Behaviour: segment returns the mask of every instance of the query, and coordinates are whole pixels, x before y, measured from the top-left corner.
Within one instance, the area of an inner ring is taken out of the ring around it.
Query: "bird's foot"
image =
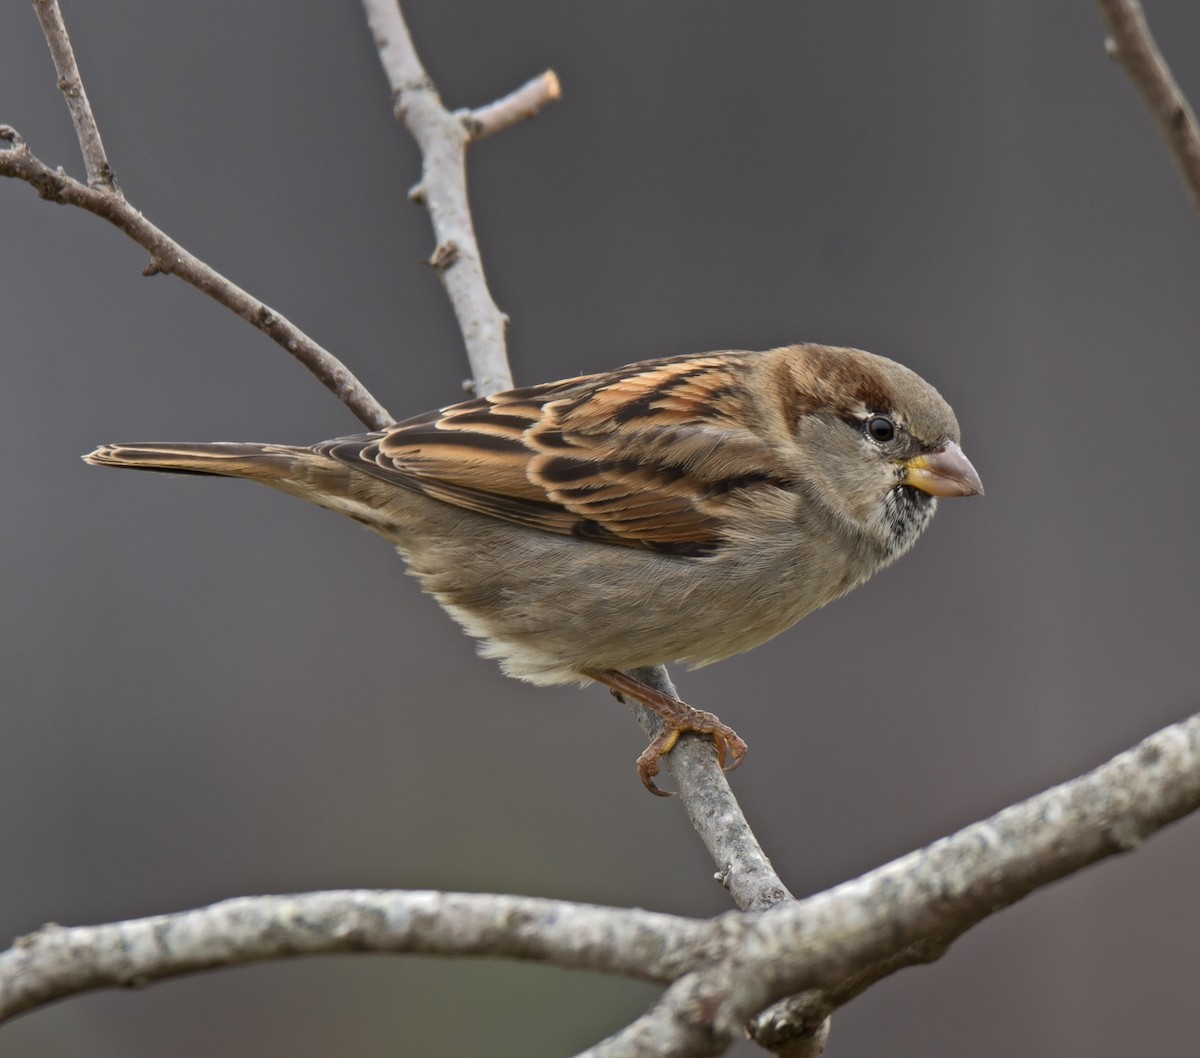
[[[748,749],[746,742],[731,728],[712,713],[700,710],[655,689],[627,674],[616,670],[586,672],[589,677],[605,684],[620,698],[629,697],[648,707],[664,720],[664,728],[650,743],[637,760],[637,770],[643,785],[656,796],[671,796],[671,792],[662,790],[653,780],[660,770],[661,758],[672,750],[682,734],[693,733],[710,737],[714,743],[720,768],[729,772],[740,765]]]
[[[664,728],[651,742],[637,760],[638,774],[643,784],[650,792],[660,796],[671,796],[670,791],[664,791],[655,784],[654,777],[659,773],[661,757],[670,752],[682,734],[693,733],[710,736],[716,749],[720,767],[729,772],[740,765],[747,751],[747,743],[731,728],[714,715],[679,702],[680,709],[677,715],[664,718]]]

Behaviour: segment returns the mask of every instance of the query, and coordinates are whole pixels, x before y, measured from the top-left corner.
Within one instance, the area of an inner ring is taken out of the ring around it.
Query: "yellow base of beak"
[[[936,451],[915,457],[903,464],[906,471],[906,484],[937,497],[955,497],[976,495],[984,492],[980,477],[957,443],[949,441]]]

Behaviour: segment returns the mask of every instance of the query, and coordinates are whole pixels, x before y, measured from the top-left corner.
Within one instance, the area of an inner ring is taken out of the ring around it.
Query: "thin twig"
[[[467,347],[476,393],[487,394],[513,385],[505,345],[505,319],[490,296],[481,265],[466,192],[465,155],[467,145],[537,114],[545,105],[561,96],[558,77],[549,70],[497,102],[472,111],[448,112],[418,56],[397,0],[362,0],[394,97],[397,117],[405,121],[423,156],[423,177],[413,197],[428,207],[439,244],[431,264],[438,268],[459,321]],[[718,866],[718,877],[741,910],[761,911],[791,897],[756,840],[715,759],[711,742],[686,737],[665,760],[692,823]],[[772,1022],[780,1051],[789,1046],[798,1054],[801,1039],[823,1039],[829,1030],[823,1013],[825,997],[802,997],[804,1012],[780,1013]],[[665,693],[678,697],[664,666],[639,670],[633,675]],[[634,703],[632,711],[651,737],[660,721],[653,712]]]
[[[476,392],[484,395],[513,385],[505,344],[504,319],[490,296],[480,262],[465,184],[465,151],[468,143],[530,116],[561,94],[557,76],[549,70],[504,98],[481,109],[451,114],[442,104],[436,88],[420,60],[397,0],[362,0],[392,90],[397,112],[415,139],[422,154],[423,175],[418,198],[427,205],[440,246],[434,256],[466,341]],[[687,738],[668,759],[668,767],[679,785],[686,808],[720,870],[720,877],[741,909],[760,910],[790,896],[759,847],[711,754],[711,744]],[[665,668],[640,670],[639,678],[661,682],[660,689],[675,696]],[[648,709],[634,710],[643,725],[658,721]]]
[[[672,778],[692,824],[718,867],[717,879],[728,891],[739,909],[745,911],[763,911],[794,898],[775,871],[753,833],[718,764],[711,739],[685,735],[662,761]],[[674,698],[680,697],[664,666],[632,670],[633,677]],[[630,702],[632,711],[648,737],[656,737],[661,727],[661,718],[648,708]]]
[[[489,394],[513,385],[505,345],[505,319],[488,293],[472,223],[465,182],[465,155],[467,144],[533,115],[561,94],[557,76],[549,70],[501,100],[474,111],[448,112],[420,60],[397,0],[362,0],[367,18],[392,90],[396,113],[416,140],[422,156],[423,176],[414,197],[428,207],[439,245],[431,263],[438,268],[464,335],[477,394]],[[754,837],[713,756],[710,743],[687,739],[666,759],[693,824],[719,867],[719,877],[742,910],[762,910],[789,896]],[[661,666],[635,674],[675,697],[666,669]],[[658,721],[649,710],[638,707],[634,711],[643,727]]]
[[[686,735],[662,761],[674,782],[692,824],[718,867],[716,878],[728,891],[741,911],[764,911],[795,899],[772,866],[753,833],[721,769],[711,740]],[[848,981],[837,994],[815,988],[777,1002],[747,1025],[750,1035],[765,1049],[788,1058],[807,1058],[821,1054],[830,1031],[830,1014],[850,998]],[[664,666],[636,669],[631,675],[667,695],[680,697]],[[657,737],[663,721],[654,711],[632,701],[628,705],[649,738]],[[896,968],[879,964],[867,969],[853,985],[864,989],[872,972],[876,981]]]
[[[397,0],[363,0],[363,7],[391,88],[396,117],[403,121],[420,148],[423,169],[420,183],[409,194],[428,209],[438,245],[428,263],[437,270],[449,297],[464,338],[476,393],[482,396],[513,387],[506,349],[507,318],[497,307],[489,291],[483,269],[468,202],[465,172],[465,150],[473,135],[464,119],[447,110],[416,52]]]
[[[508,95],[482,107],[472,110],[458,112],[456,116],[467,126],[472,142],[478,141],[536,116],[546,105],[561,98],[561,85],[554,70],[547,70]]]
[[[213,269],[153,225],[117,191],[83,184],[39,160],[12,127],[0,124],[0,140],[12,146],[0,149],[0,175],[23,180],[49,201],[79,207],[113,224],[149,252],[151,261],[144,274],[170,273],[199,289],[269,336],[309,369],[369,429],[383,429],[395,421],[345,365],[280,314]]]
[[[1096,0],[1110,36],[1106,42],[1107,52],[1121,63],[1162,131],[1170,153],[1188,188],[1195,208],[1200,212],[1200,133],[1194,112],[1174,78],[1151,33],[1142,7],[1138,0]]]
[[[72,45],[57,0],[33,0],[33,5],[52,56],[59,77],[58,86],[63,93],[74,124],[85,164],[89,187],[120,193],[113,171],[107,158],[96,122],[76,62]]]

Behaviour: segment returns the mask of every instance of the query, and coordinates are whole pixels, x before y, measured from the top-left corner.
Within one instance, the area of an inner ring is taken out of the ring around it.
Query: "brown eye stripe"
[[[848,362],[824,350],[813,350],[812,357],[815,376],[813,390],[814,397],[822,404],[841,408],[847,411],[854,410],[854,406],[880,411],[890,410],[891,399],[887,387],[875,371],[858,362]]]

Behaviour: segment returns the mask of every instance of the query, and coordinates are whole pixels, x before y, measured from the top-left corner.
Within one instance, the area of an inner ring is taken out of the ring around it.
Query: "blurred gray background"
[[[475,217],[497,301],[510,315],[516,379],[529,383],[660,355],[811,340],[857,345],[898,358],[931,379],[955,406],[987,497],[946,505],[914,553],[863,589],[750,655],[678,677],[684,696],[730,720],[752,747],[733,784],[777,868],[798,893],[837,883],[1090,767],[1200,704],[1196,544],[1200,226],[1149,116],[1104,46],[1092,3],[823,0],[740,4],[411,1],[406,8],[420,50],[450,105],[481,105],[550,65],[563,77],[564,101],[470,154]],[[248,484],[95,471],[77,458],[101,441],[152,439],[314,441],[358,430],[353,417],[270,341],[177,280],[139,276],[146,255],[108,225],[0,182],[0,493],[4,498],[0,585],[0,935],[183,909],[234,895],[348,886],[445,888],[526,893],[708,916],[730,907],[677,803],[647,797],[632,769],[645,740],[625,710],[599,689],[536,690],[505,679],[408,579],[386,543],[327,513]],[[63,0],[80,62],[120,184],[149,218],[336,351],[398,417],[458,399],[466,369],[460,339],[427,256],[434,245],[425,213],[405,200],[419,161],[399,126],[359,6],[351,2]],[[1200,983],[1200,821],[1188,820],[1138,850],[1039,894],[970,933],[939,963],[886,981],[837,1016],[828,1055],[1116,1056],[1195,1054]],[[501,963],[349,955],[261,966],[65,1001],[0,1029],[2,1056],[566,1055],[623,1025],[655,997],[644,984]],[[83,172],[48,54],[28,3],[0,5],[0,113],[45,161]],[[1186,90],[1200,100],[1200,5],[1150,0],[1149,16]]]

